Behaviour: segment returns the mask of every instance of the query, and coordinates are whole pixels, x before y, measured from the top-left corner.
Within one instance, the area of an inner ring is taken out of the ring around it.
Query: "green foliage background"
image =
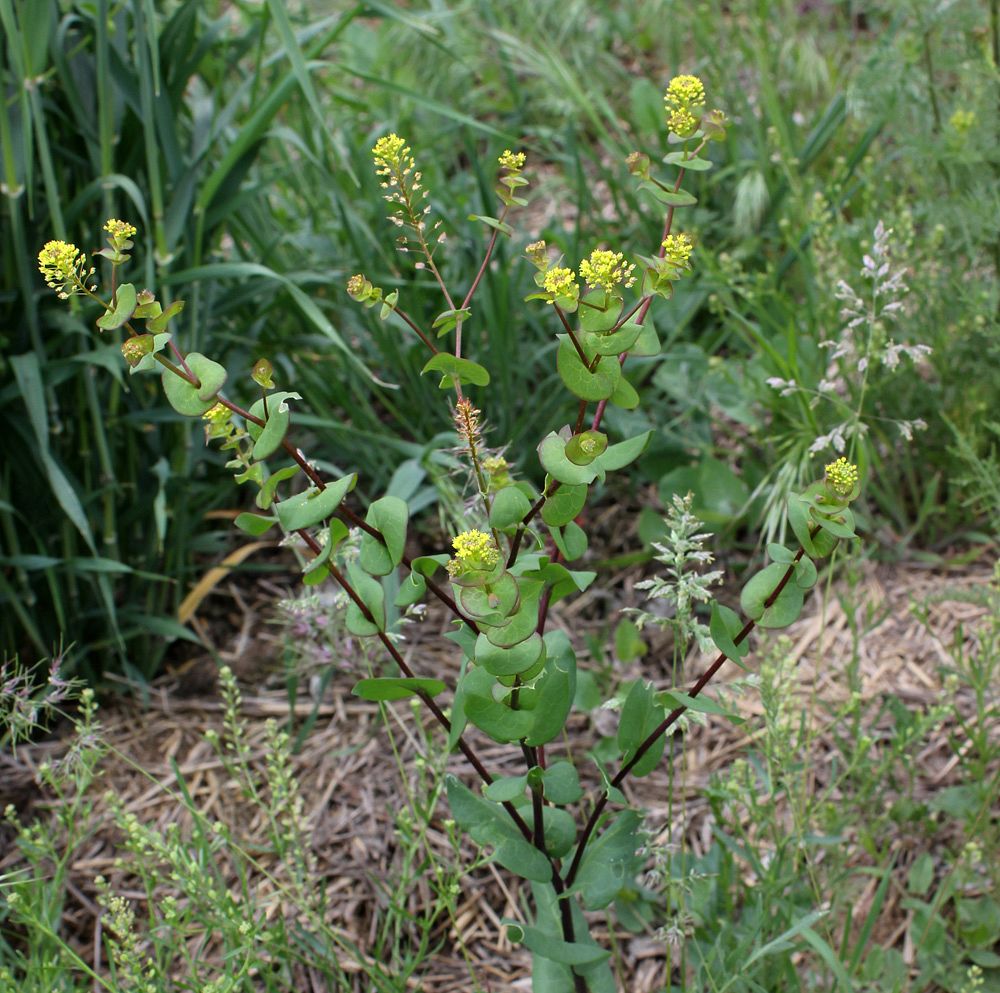
[[[654,427],[656,439],[639,471],[665,494],[693,487],[701,514],[719,528],[775,530],[784,495],[816,472],[808,447],[829,425],[806,401],[783,399],[765,380],[790,375],[815,383],[826,363],[817,343],[838,333],[837,278],[854,279],[879,219],[895,230],[893,246],[911,285],[907,337],[935,348],[927,366],[903,370],[869,395],[871,418],[926,420],[911,446],[876,428],[866,447],[873,517],[890,548],[945,543],[973,528],[955,479],[954,431],[972,459],[989,451],[989,417],[997,392],[997,20],[995,4],[907,2],[865,5],[752,2],[663,5],[631,0],[615,5],[493,2],[327,5],[300,3],[0,0],[3,170],[0,416],[0,639],[5,653],[48,656],[60,639],[75,643],[69,657],[93,677],[106,666],[143,678],[158,670],[166,637],[192,637],[173,620],[176,606],[204,561],[220,559],[232,530],[206,513],[242,506],[218,460],[164,403],[155,380],[126,379],[117,349],[46,291],[32,264],[43,242],[57,236],[91,250],[106,216],[125,216],[140,226],[135,279],[188,302],[174,328],[183,344],[248,371],[258,354],[272,358],[280,387],[300,390],[310,413],[297,419],[301,447],[338,473],[361,469],[360,493],[374,499],[394,477],[419,507],[440,499],[445,468],[429,448],[451,426],[433,383],[420,378],[420,343],[352,306],[342,288],[352,271],[405,294],[407,309],[426,326],[441,309],[431,282],[396,253],[367,153],[375,138],[391,129],[409,136],[449,238],[441,256],[448,278],[469,279],[481,253],[481,232],[466,221],[468,213],[492,213],[495,156],[507,146],[528,151],[534,201],[515,240],[503,243],[479,293],[468,345],[493,375],[489,439],[521,454],[570,413],[554,381],[554,337],[541,308],[523,307],[531,272],[517,257],[525,242],[543,236],[574,263],[598,244],[645,252],[659,236],[659,211],[635,196],[623,159],[634,147],[656,151],[662,138],[662,84],[676,72],[697,72],[734,122],[719,165],[696,191],[697,274],[658,319],[665,354],[638,367],[649,414],[621,414],[612,427],[628,435]]]

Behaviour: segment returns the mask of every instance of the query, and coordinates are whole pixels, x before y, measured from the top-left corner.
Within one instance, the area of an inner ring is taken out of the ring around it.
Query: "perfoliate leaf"
[[[804,601],[804,590],[793,581],[787,582],[778,596],[770,606],[766,606],[766,601],[770,599],[790,567],[780,563],[772,563],[750,579],[743,589],[741,595],[741,607],[746,616],[756,621],[759,626],[766,628],[777,628],[786,627],[799,617]]]
[[[113,310],[102,315],[97,321],[97,326],[104,330],[113,330],[121,327],[132,318],[137,306],[137,295],[134,285],[129,282],[118,286],[115,297],[115,305]]]
[[[608,398],[612,395],[621,376],[621,366],[616,356],[599,356],[592,372],[583,362],[569,336],[560,336],[561,339],[557,353],[557,367],[559,374],[567,388],[576,396],[587,401],[597,401]],[[584,351],[589,363],[593,361],[594,354],[588,353],[584,345]]]

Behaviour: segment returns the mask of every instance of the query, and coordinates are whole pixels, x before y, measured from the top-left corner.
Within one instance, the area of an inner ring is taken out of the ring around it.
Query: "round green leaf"
[[[544,522],[553,527],[561,527],[572,521],[582,511],[587,499],[588,489],[586,485],[571,485],[563,484],[554,493],[547,497],[542,506],[541,515]]]
[[[400,564],[404,553],[408,520],[408,507],[404,500],[394,496],[385,496],[372,503],[366,516],[366,522],[381,534],[384,541],[367,533],[363,533],[359,560],[362,568],[374,575],[388,575]]]
[[[520,598],[517,580],[508,572],[503,572],[496,581],[481,586],[461,588],[459,598],[464,611],[474,619],[484,623],[500,624],[518,608]]]
[[[250,409],[251,414],[265,421],[264,428],[249,421],[247,425],[248,433],[255,442],[252,453],[254,459],[259,461],[267,458],[279,448],[286,434],[290,421],[290,412],[286,400],[291,399],[301,399],[299,393],[279,392],[268,396],[266,403],[266,414],[264,398],[257,400]]]
[[[556,433],[552,432],[543,439],[538,448],[539,458],[544,469],[557,481],[564,484],[575,485],[589,484],[597,477],[598,471],[595,467],[602,459],[597,460],[589,466],[576,465],[568,459],[565,453],[566,441]]]
[[[490,512],[489,522],[491,527],[502,530],[518,525],[529,512],[531,505],[527,497],[518,486],[506,486],[495,493]]]
[[[525,672],[537,664],[540,656],[544,651],[544,643],[540,635],[533,632],[527,639],[512,647],[502,647],[492,644],[484,634],[479,635],[476,644],[476,663],[495,676],[507,676]]]
[[[568,336],[562,336],[557,353],[557,369],[566,387],[576,396],[587,401],[597,401],[609,398],[613,393],[621,377],[621,365],[615,356],[600,356],[593,372],[583,363],[575,347]],[[584,353],[588,355],[588,361],[594,357],[584,348]]]
[[[293,531],[313,526],[328,518],[336,509],[348,492],[354,488],[357,480],[357,474],[352,474],[327,484],[323,490],[314,487],[274,505],[283,529]]]
[[[771,597],[790,567],[780,563],[772,563],[749,580],[741,594],[741,608],[745,614],[763,628],[781,628],[789,625],[799,616],[804,600],[804,590],[793,581],[787,582],[777,599],[769,606],[765,606],[765,602]]]
[[[134,315],[137,305],[137,295],[134,285],[126,282],[118,287],[115,296],[115,305],[113,310],[102,315],[97,321],[97,326],[104,330],[113,330],[121,327]]]

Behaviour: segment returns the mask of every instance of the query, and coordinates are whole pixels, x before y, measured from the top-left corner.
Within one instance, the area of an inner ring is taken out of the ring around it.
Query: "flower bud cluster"
[[[459,534],[451,541],[456,554],[448,561],[447,568],[450,575],[454,577],[469,571],[487,571],[496,567],[500,558],[499,550],[491,534],[474,529]]]
[[[588,258],[580,263],[579,272],[580,278],[589,286],[602,289],[609,293],[619,286],[630,288],[635,282],[634,274],[635,264],[625,262],[623,253],[606,250],[595,249]]]
[[[38,267],[48,286],[56,292],[62,300],[81,293],[87,289],[86,282],[95,272],[95,268],[88,265],[87,258],[74,244],[59,240],[49,240],[38,254]],[[97,287],[93,285],[89,288],[93,290]]]

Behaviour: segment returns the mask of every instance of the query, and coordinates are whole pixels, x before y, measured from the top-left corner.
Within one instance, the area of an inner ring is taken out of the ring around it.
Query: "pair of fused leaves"
[[[475,663],[467,666],[457,686],[453,708],[453,736],[460,734],[466,723],[471,722],[495,741],[503,743],[522,741],[531,746],[543,745],[557,737],[562,731],[571,709],[576,690],[576,656],[564,632],[554,630],[543,637],[534,632],[524,641],[525,648],[502,649],[480,636],[470,645],[464,646],[468,658]],[[505,672],[537,651],[537,657],[521,672]],[[510,665],[505,664],[507,659],[515,659]]]
[[[597,480],[604,481],[607,472],[618,470],[633,462],[647,447],[653,431],[648,431],[630,439],[605,447],[601,453],[581,464],[582,458],[574,439],[581,436],[573,436],[565,427],[561,433],[550,432],[538,446],[539,459],[546,472],[561,485],[576,486],[585,486]],[[588,432],[588,434],[600,434],[600,432]]]
[[[817,483],[800,495],[793,495],[788,501],[788,521],[801,546],[800,552],[794,553],[783,545],[774,543],[767,546],[772,562],[748,581],[741,592],[741,608],[748,617],[763,628],[783,628],[794,622],[801,612],[806,591],[817,581],[817,570],[813,559],[828,556],[838,542],[856,537],[854,516],[846,502],[831,496],[823,483]]]

